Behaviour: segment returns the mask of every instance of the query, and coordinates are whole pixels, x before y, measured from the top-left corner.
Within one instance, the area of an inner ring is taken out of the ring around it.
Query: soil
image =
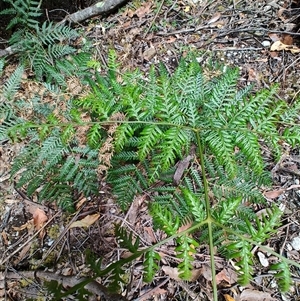
[[[122,70],[142,69],[146,74],[152,65],[164,64],[171,74],[181,57],[185,57],[190,50],[197,51],[197,58],[201,64],[219,64],[239,68],[241,76],[238,84],[242,87],[252,84],[254,91],[279,84],[278,97],[290,103],[300,96],[300,82],[299,78],[300,62],[300,1],[221,1],[189,0],[177,1],[162,0],[158,2],[148,0],[130,2],[111,16],[94,18],[78,26],[84,36],[92,41],[96,59],[106,65],[109,48],[115,48]],[[40,269],[68,276],[89,276],[90,270],[86,260],[86,250],[102,260],[102,267],[128,255],[119,246],[114,235],[114,226],[117,222],[140,236],[142,246],[148,246],[162,239],[162,233],[155,231],[147,211],[145,196],[141,196],[135,200],[127,212],[122,212],[110,192],[110,188],[105,182],[101,183],[100,195],[89,199],[78,196],[79,209],[72,215],[62,211],[53,204],[38,204],[36,198],[29,199],[22,189],[16,189],[9,173],[13,159],[23,145],[3,140],[0,145],[0,213],[0,257],[1,267],[0,296],[1,300],[26,300],[40,295],[46,300],[51,300],[47,292],[37,279],[26,282],[4,277],[6,273],[21,273],[30,270]],[[265,156],[269,161],[274,183],[267,195],[267,204],[274,202],[285,207],[282,228],[268,242],[270,246],[283,255],[300,263],[298,240],[300,231],[300,192],[299,188],[300,172],[300,158],[299,149],[290,149],[287,145],[285,155],[277,162],[273,162],[268,150],[264,149]],[[122,293],[129,300],[212,300],[208,250],[204,245],[202,252],[196,255],[195,268],[199,273],[193,282],[184,282],[176,278],[173,271],[163,268],[152,283],[146,284],[141,281],[142,277],[141,262],[135,261],[128,268],[128,286],[124,286]],[[236,273],[233,265],[220,256],[216,256],[216,268],[222,283],[220,287],[220,300],[230,301],[235,300],[299,300],[300,275],[298,270],[292,268],[293,284],[289,292],[284,295],[280,293],[276,285],[266,277],[264,268],[258,263],[254,279],[248,287],[242,288],[236,284]],[[172,267],[174,259],[174,247],[166,245],[159,250],[163,257],[163,265]],[[72,227],[73,223],[92,216],[96,220],[88,227]],[[273,257],[260,251],[259,261],[271,261]],[[108,279],[97,279],[101,284],[106,285]],[[258,208],[265,211],[265,205]]]

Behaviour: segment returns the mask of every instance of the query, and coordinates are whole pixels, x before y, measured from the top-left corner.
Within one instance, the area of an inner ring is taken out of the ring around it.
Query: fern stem
[[[211,208],[209,198],[209,191],[208,182],[206,176],[206,170],[204,164],[204,156],[202,144],[201,145],[200,129],[196,130],[195,130],[198,147],[198,152],[200,161],[202,176],[204,190],[204,194],[206,207],[206,220],[208,228],[209,240],[210,260],[212,276],[213,299],[215,301],[219,300],[218,299],[217,291],[216,274],[214,255],[214,249],[213,236],[212,223],[214,223],[214,219],[212,217],[211,212]]]
[[[73,122],[61,122],[57,124],[49,123],[31,123],[33,122],[22,124],[23,125],[22,129],[41,128],[46,127],[50,129],[53,128],[62,128],[67,126],[71,126],[75,128],[82,126],[91,126],[96,124],[106,126],[106,125],[123,124],[134,124],[149,125],[168,126],[177,128],[182,129],[191,130],[195,132],[203,131],[207,130],[214,131],[239,132],[246,133],[250,132],[256,134],[258,136],[271,138],[275,137],[279,139],[285,139],[285,136],[272,133],[254,130],[254,129],[235,128],[229,127],[211,127],[213,126],[208,127],[202,126],[198,128],[194,128],[188,125],[175,124],[171,122],[147,121],[140,121],[118,120],[108,120],[104,121],[95,121]],[[279,124],[286,126],[296,126],[299,124],[295,123],[282,122],[278,121],[278,125]]]
[[[212,276],[212,281],[213,295],[213,299],[214,301],[218,301],[217,287],[216,278],[216,273],[214,256],[214,252],[213,235],[212,224],[212,220],[213,219],[209,218],[208,225],[209,243],[210,256],[210,260]]]
[[[200,130],[197,130],[196,133],[196,138],[198,146],[198,153],[200,161],[201,169],[202,174],[204,191],[205,199],[206,211],[207,215],[207,219],[211,219],[211,214],[209,198],[208,187],[208,182],[206,177],[204,161],[204,157],[203,150],[201,142],[200,134]]]

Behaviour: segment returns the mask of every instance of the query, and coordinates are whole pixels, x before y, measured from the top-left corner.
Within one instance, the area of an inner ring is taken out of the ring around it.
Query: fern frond
[[[38,23],[37,18],[41,16],[41,11],[39,8],[39,2],[34,0],[7,0],[7,1],[11,6],[12,4],[12,8],[6,9],[1,11],[1,14],[14,15],[14,17],[12,18],[7,26],[7,29],[11,29],[13,27],[18,24],[31,29],[35,29],[37,27]]]
[[[252,234],[252,239],[258,242],[263,242],[268,238],[269,238],[271,233],[274,233],[275,229],[277,229],[280,225],[280,219],[283,213],[277,206],[274,206],[270,209],[266,209],[266,214],[262,214],[260,218],[262,219],[260,221],[259,217],[256,217],[255,222],[256,229],[249,221],[246,220],[248,227],[249,232]]]
[[[192,214],[196,222],[202,222],[206,217],[206,213],[205,206],[204,202],[200,198],[196,196],[189,190],[185,188],[182,188],[181,190],[185,201],[188,206],[189,206],[191,214]]]
[[[231,220],[236,216],[236,212],[237,208],[241,205],[242,200],[241,196],[236,198],[232,198],[221,201],[218,202],[217,208],[214,208],[212,215],[218,223],[225,225],[230,224],[234,224]]]
[[[128,249],[130,252],[134,253],[138,250],[140,239],[139,241],[139,237],[136,238],[134,242],[133,241],[133,234],[130,230],[129,235],[127,232],[124,228],[119,225],[116,225],[115,228],[115,234],[121,247]]]
[[[141,161],[146,159],[146,157],[154,147],[155,146],[160,143],[162,136],[163,138],[163,133],[159,126],[155,125],[151,125],[149,126],[145,126],[140,135],[141,137],[139,140],[139,156]]]
[[[114,293],[118,292],[120,289],[120,285],[121,283],[125,283],[124,279],[125,271],[122,267],[121,265],[116,265],[111,274],[108,278],[109,283],[108,290]]]
[[[232,178],[236,175],[237,169],[236,162],[233,156],[234,148],[234,143],[233,137],[231,133],[223,130],[215,129],[214,131],[210,131],[206,134],[206,141],[212,152],[216,155],[216,159],[218,160],[219,164],[224,166],[229,177]],[[219,121],[215,121],[213,127],[217,126],[217,128],[224,128],[224,124]]]
[[[154,225],[157,228],[161,229],[167,234],[170,236],[176,233],[179,228],[180,222],[178,215],[174,217],[173,213],[166,208],[157,203],[153,203],[150,208],[150,212],[153,219]]]
[[[291,274],[290,271],[290,267],[285,261],[281,261],[281,262],[274,264],[270,266],[270,270],[275,271],[277,272],[274,275],[275,278],[279,287],[282,292],[286,292],[290,289],[292,282]]]
[[[194,259],[192,255],[196,253],[196,249],[199,245],[195,240],[188,235],[183,235],[178,239],[177,240],[177,246],[175,249],[176,253],[176,257],[182,260],[179,264],[178,267],[179,271],[179,275],[182,279],[186,280],[190,280],[191,276],[191,272],[193,268],[192,263]]]
[[[253,271],[253,256],[251,252],[251,244],[248,242],[243,240],[239,240],[241,241],[231,243],[231,244],[226,245],[227,252],[229,252],[228,257],[231,258],[237,259],[236,265],[242,269],[239,272],[238,282],[242,285],[247,285],[250,281],[252,279]]]
[[[161,259],[159,254],[153,250],[149,250],[149,251],[145,253],[144,268],[144,274],[143,278],[145,281],[146,282],[151,282],[153,279],[156,273],[159,269],[159,267],[158,263],[160,260]]]
[[[235,97],[236,91],[236,86],[239,73],[238,74],[238,69],[228,69],[228,71],[224,74],[218,78],[212,81],[210,102],[204,102],[204,107],[214,114],[218,114],[219,111],[225,109],[230,106],[230,100]]]
[[[4,86],[2,93],[2,97],[6,98],[9,102],[10,101],[14,98],[13,97],[18,90],[20,86],[21,79],[24,72],[24,67],[21,65],[19,65],[12,74],[7,81]]]

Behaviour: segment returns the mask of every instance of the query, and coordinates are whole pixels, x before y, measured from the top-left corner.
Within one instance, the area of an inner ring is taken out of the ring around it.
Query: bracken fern
[[[30,142],[15,161],[12,172],[16,174],[22,170],[17,186],[27,188],[28,194],[33,194],[38,188],[41,199],[59,199],[70,208],[73,192],[83,192],[87,195],[97,193],[99,178],[106,177],[121,207],[126,210],[136,195],[146,193],[152,200],[149,210],[155,227],[165,232],[166,240],[142,250],[138,249],[138,238],[118,227],[116,233],[122,244],[133,253],[131,257],[119,261],[96,273],[99,277],[111,273],[112,287],[116,289],[124,270],[123,266],[144,254],[145,280],[151,281],[159,267],[160,257],[155,248],[169,240],[173,240],[180,276],[184,279],[190,279],[195,254],[199,245],[209,242],[213,276],[215,272],[213,252],[215,245],[226,256],[235,260],[240,269],[240,283],[245,284],[251,279],[254,269],[254,257],[251,251],[253,245],[263,246],[264,242],[271,236],[279,225],[282,212],[275,206],[270,209],[259,219],[247,204],[264,200],[258,188],[267,183],[264,158],[261,153],[260,140],[267,144],[277,157],[280,152],[281,141],[285,140],[293,145],[299,142],[299,127],[296,122],[300,101],[295,102],[288,113],[286,103],[276,98],[276,86],[251,96],[249,87],[241,91],[237,90],[238,70],[228,68],[216,78],[206,78],[199,64],[192,58],[183,59],[173,74],[169,74],[162,64],[158,69],[152,68],[147,78],[139,71],[131,72],[120,76],[115,52],[109,54],[109,69],[106,76],[93,71],[85,80],[91,86],[89,95],[70,100],[64,112],[48,113],[45,109],[44,123],[32,122],[6,122],[3,133],[21,139],[21,134],[30,137]],[[290,282],[289,274],[286,270],[287,263],[298,264],[278,256],[282,263],[271,267],[277,271],[276,277],[282,290],[287,290]],[[173,179],[179,167],[187,157],[191,158],[179,179]],[[80,127],[85,127],[85,139],[76,136]],[[213,277],[214,297],[217,301],[216,283]],[[284,131],[280,128],[286,123],[293,124]]]

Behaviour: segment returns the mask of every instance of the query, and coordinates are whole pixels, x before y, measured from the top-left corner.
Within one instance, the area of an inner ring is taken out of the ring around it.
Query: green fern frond
[[[118,152],[122,151],[124,147],[128,142],[133,135],[134,135],[134,131],[133,127],[129,124],[124,123],[118,126],[114,135],[115,139],[114,144],[116,151]]]
[[[167,234],[170,236],[175,234],[178,231],[180,223],[179,217],[177,216],[174,217],[173,213],[165,207],[162,207],[160,204],[156,203],[152,203],[150,207],[150,212],[153,219],[154,226],[157,228],[161,229]]]
[[[102,135],[103,130],[101,125],[99,124],[95,124],[90,127],[90,128],[87,135],[87,140],[88,144],[91,148],[95,148],[99,147],[101,141]]]
[[[216,156],[219,164],[224,166],[228,174],[229,178],[233,178],[237,172],[237,167],[236,162],[233,156],[234,150],[234,143],[233,137],[230,132],[225,131],[216,129],[213,131],[209,131],[206,135],[206,141],[211,150]],[[214,122],[213,126],[217,126],[217,128],[223,128],[227,126],[220,122]]]
[[[230,106],[230,100],[233,99],[236,93],[236,87],[238,76],[239,76],[238,69],[229,69],[227,72],[218,78],[212,81],[211,93],[211,97],[209,102],[204,102],[204,107],[209,110],[213,114],[218,114],[219,111],[225,109]]]
[[[38,24],[37,18],[41,16],[41,11],[39,8],[39,2],[34,0],[8,0],[5,2],[8,2],[12,7],[1,11],[0,14],[13,15],[15,16],[10,20],[10,21],[6,28],[9,29],[13,28],[16,25],[20,25],[28,28],[35,29]]]
[[[181,190],[185,201],[186,203],[189,207],[190,211],[194,218],[196,222],[202,222],[206,217],[206,213],[204,201],[202,200],[191,192],[191,191],[185,188],[182,188]]]
[[[256,217],[255,222],[256,229],[248,220],[247,222],[249,231],[252,235],[252,239],[258,242],[263,242],[268,238],[269,238],[271,233],[275,233],[274,232],[280,225],[280,219],[283,213],[277,206],[273,206],[272,208],[266,210],[266,213],[261,215],[261,217]]]
[[[140,240],[138,236],[135,240],[134,242],[133,234],[130,230],[129,235],[127,232],[124,228],[119,225],[116,225],[115,228],[115,234],[119,244],[120,244],[120,246],[127,249],[131,252],[133,253],[137,252],[139,245]]]
[[[194,259],[193,255],[196,253],[196,249],[199,245],[194,239],[187,235],[183,235],[178,239],[177,240],[177,246],[175,249],[176,253],[176,257],[182,260],[179,264],[178,267],[179,271],[179,275],[182,279],[186,280],[190,280],[191,276],[191,272],[193,268],[192,263]]]
[[[5,64],[5,60],[6,59],[2,58],[0,60],[0,76],[2,76]]]
[[[274,264],[270,266],[270,270],[278,272],[274,274],[274,276],[281,291],[284,292],[288,292],[291,286],[292,282],[290,267],[285,261],[281,261],[281,262]]]
[[[4,85],[2,92],[2,97],[6,98],[8,100],[6,101],[11,101],[18,90],[20,86],[21,79],[24,72],[24,67],[21,65],[19,65],[12,74],[9,78]]]
[[[144,265],[144,274],[143,278],[145,282],[151,282],[153,279],[156,273],[159,269],[159,267],[158,262],[159,262],[161,258],[159,254],[153,250],[149,250],[149,251],[145,253],[144,258],[145,256]]]
[[[108,290],[114,293],[118,292],[120,289],[120,285],[121,283],[125,284],[125,282],[123,278],[125,278],[125,270],[120,265],[116,265],[114,269],[112,271],[111,275],[109,275],[108,279],[109,283]]]
[[[149,126],[145,126],[140,135],[141,137],[139,140],[139,154],[140,160],[145,160],[147,156],[150,152],[161,140],[163,136],[163,133],[159,126],[155,125],[151,125]]]
[[[218,223],[225,225],[230,224],[235,224],[232,220],[236,215],[236,211],[240,205],[242,201],[242,197],[236,197],[238,198],[233,198],[227,199],[223,201],[219,201],[217,206],[218,207],[213,209],[212,215]]]
[[[239,272],[238,282],[242,285],[247,285],[250,281],[252,279],[253,271],[253,256],[251,252],[252,245],[247,241],[241,240],[240,241],[231,243],[231,244],[226,245],[227,252],[229,252],[228,257],[231,258],[237,259],[236,266],[240,267],[241,269]]]

